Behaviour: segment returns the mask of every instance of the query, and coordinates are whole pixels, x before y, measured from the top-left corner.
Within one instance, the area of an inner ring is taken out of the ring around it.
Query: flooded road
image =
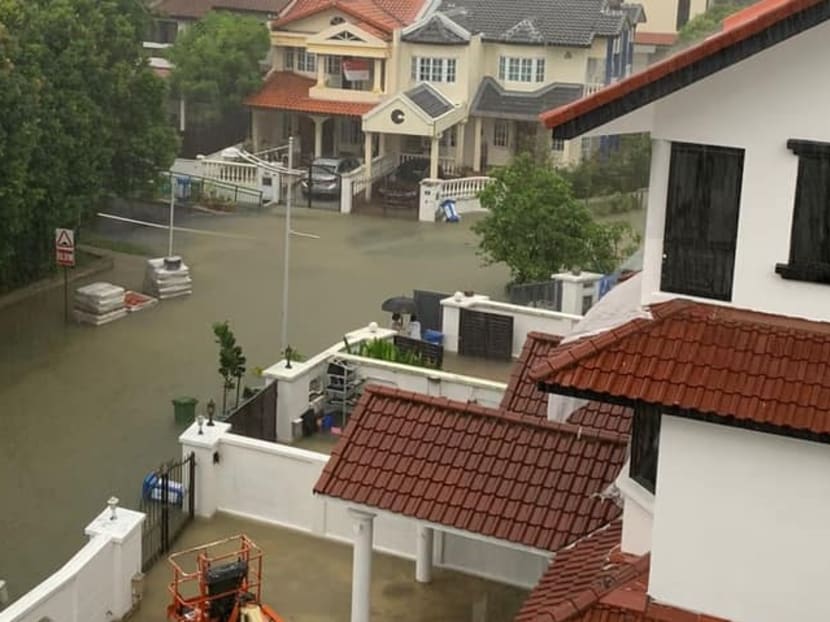
[[[248,368],[265,367],[279,359],[283,222],[279,213],[221,216],[190,214],[177,221],[182,226],[234,233],[251,239],[230,239],[177,233],[175,252],[182,254],[193,272],[194,294],[187,298],[170,300],[99,329],[63,324],[63,289],[50,290],[0,311],[0,578],[7,581],[14,599],[60,566],[83,544],[83,528],[114,493],[127,506],[135,507],[144,475],[158,463],[179,453],[170,399],[191,394],[203,403],[219,396],[218,358],[210,324],[228,319],[248,359]],[[469,230],[472,217],[457,225],[434,225],[296,209],[293,230],[320,235],[320,239],[293,237],[290,288],[290,343],[305,355],[335,343],[343,333],[374,320],[385,324],[389,318],[378,310],[384,297],[409,293],[414,287],[451,292],[462,288],[501,297],[509,273],[502,267],[483,268],[475,254],[475,238]],[[75,284],[103,280],[137,290],[141,287],[145,259],[137,256],[116,255],[115,269]],[[110,223],[106,228],[123,239],[149,247],[159,256],[166,250],[166,232]]]

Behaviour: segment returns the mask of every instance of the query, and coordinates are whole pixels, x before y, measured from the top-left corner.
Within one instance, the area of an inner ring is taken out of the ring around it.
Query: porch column
[[[328,117],[314,115],[316,116],[310,116],[314,124],[314,157],[317,158],[322,157],[323,130],[323,126]]]
[[[365,189],[365,197],[367,201],[371,200],[372,192],[372,136],[373,136],[371,132],[364,132],[364,159],[366,175],[368,180]]]
[[[474,126],[474,142],[473,165],[474,172],[481,172],[481,158],[482,136],[482,117],[475,117]]]
[[[456,127],[456,144],[455,161],[457,170],[464,166],[464,149],[466,126],[466,121],[460,121]]]
[[[440,134],[438,136],[434,136],[431,138],[430,159],[430,173],[429,177],[432,179],[437,179],[438,177],[439,160]]]
[[[354,536],[353,549],[352,591],[351,602],[351,622],[369,622],[370,616],[370,602],[371,570],[373,539],[373,519],[375,515],[350,509],[349,512],[353,519],[353,532]]]
[[[386,143],[385,139],[386,135],[385,133],[379,133],[378,138],[378,157],[385,155],[386,151]]]
[[[326,57],[318,54],[316,58],[317,66],[317,80],[316,87],[324,87],[325,83]]]
[[[374,70],[373,93],[380,93],[382,90],[381,78],[382,70],[382,59],[374,59]]]
[[[422,583],[430,583],[431,577],[433,562],[433,539],[434,529],[422,525],[418,525],[417,530],[416,565],[416,581]]]

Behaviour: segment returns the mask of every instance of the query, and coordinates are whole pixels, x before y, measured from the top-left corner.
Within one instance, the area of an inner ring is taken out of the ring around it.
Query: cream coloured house
[[[581,141],[570,143],[552,140],[538,125],[539,112],[570,101],[630,73],[636,24],[643,19],[641,7],[612,0],[518,0],[507,4],[496,0],[456,0],[439,2],[374,0],[298,0],[271,24],[274,66],[261,91],[247,100],[253,111],[253,139],[257,149],[283,144],[290,135],[298,136],[303,156],[355,155],[367,162],[379,154],[396,154],[399,159],[429,158],[431,177],[483,170],[506,163],[517,151],[535,148],[551,149],[560,161],[574,161],[581,156]]]
[[[713,0],[638,0],[645,10],[646,20],[637,30],[635,41],[634,60],[634,70],[639,71],[652,63],[665,57],[677,41],[677,33],[688,21],[707,10]]]

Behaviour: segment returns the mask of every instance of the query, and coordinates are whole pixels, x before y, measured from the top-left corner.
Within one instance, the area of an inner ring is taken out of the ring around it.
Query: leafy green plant
[[[236,386],[236,407],[239,403],[241,387],[241,379],[245,372],[246,359],[242,352],[242,348],[236,343],[236,339],[227,322],[213,323],[213,330],[215,341],[219,346],[219,372],[223,379],[223,396],[222,413],[227,412],[227,393]]]
[[[407,350],[397,347],[393,341],[377,338],[367,341],[361,342],[358,350],[357,355],[368,358],[412,366],[430,368],[435,368],[434,364],[425,358],[419,353],[411,350]]]

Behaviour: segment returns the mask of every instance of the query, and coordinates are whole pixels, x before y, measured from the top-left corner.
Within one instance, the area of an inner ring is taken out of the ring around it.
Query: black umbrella
[[[384,301],[381,307],[383,311],[394,313],[411,314],[416,313],[416,307],[414,299],[403,296],[396,296],[388,299]]]

